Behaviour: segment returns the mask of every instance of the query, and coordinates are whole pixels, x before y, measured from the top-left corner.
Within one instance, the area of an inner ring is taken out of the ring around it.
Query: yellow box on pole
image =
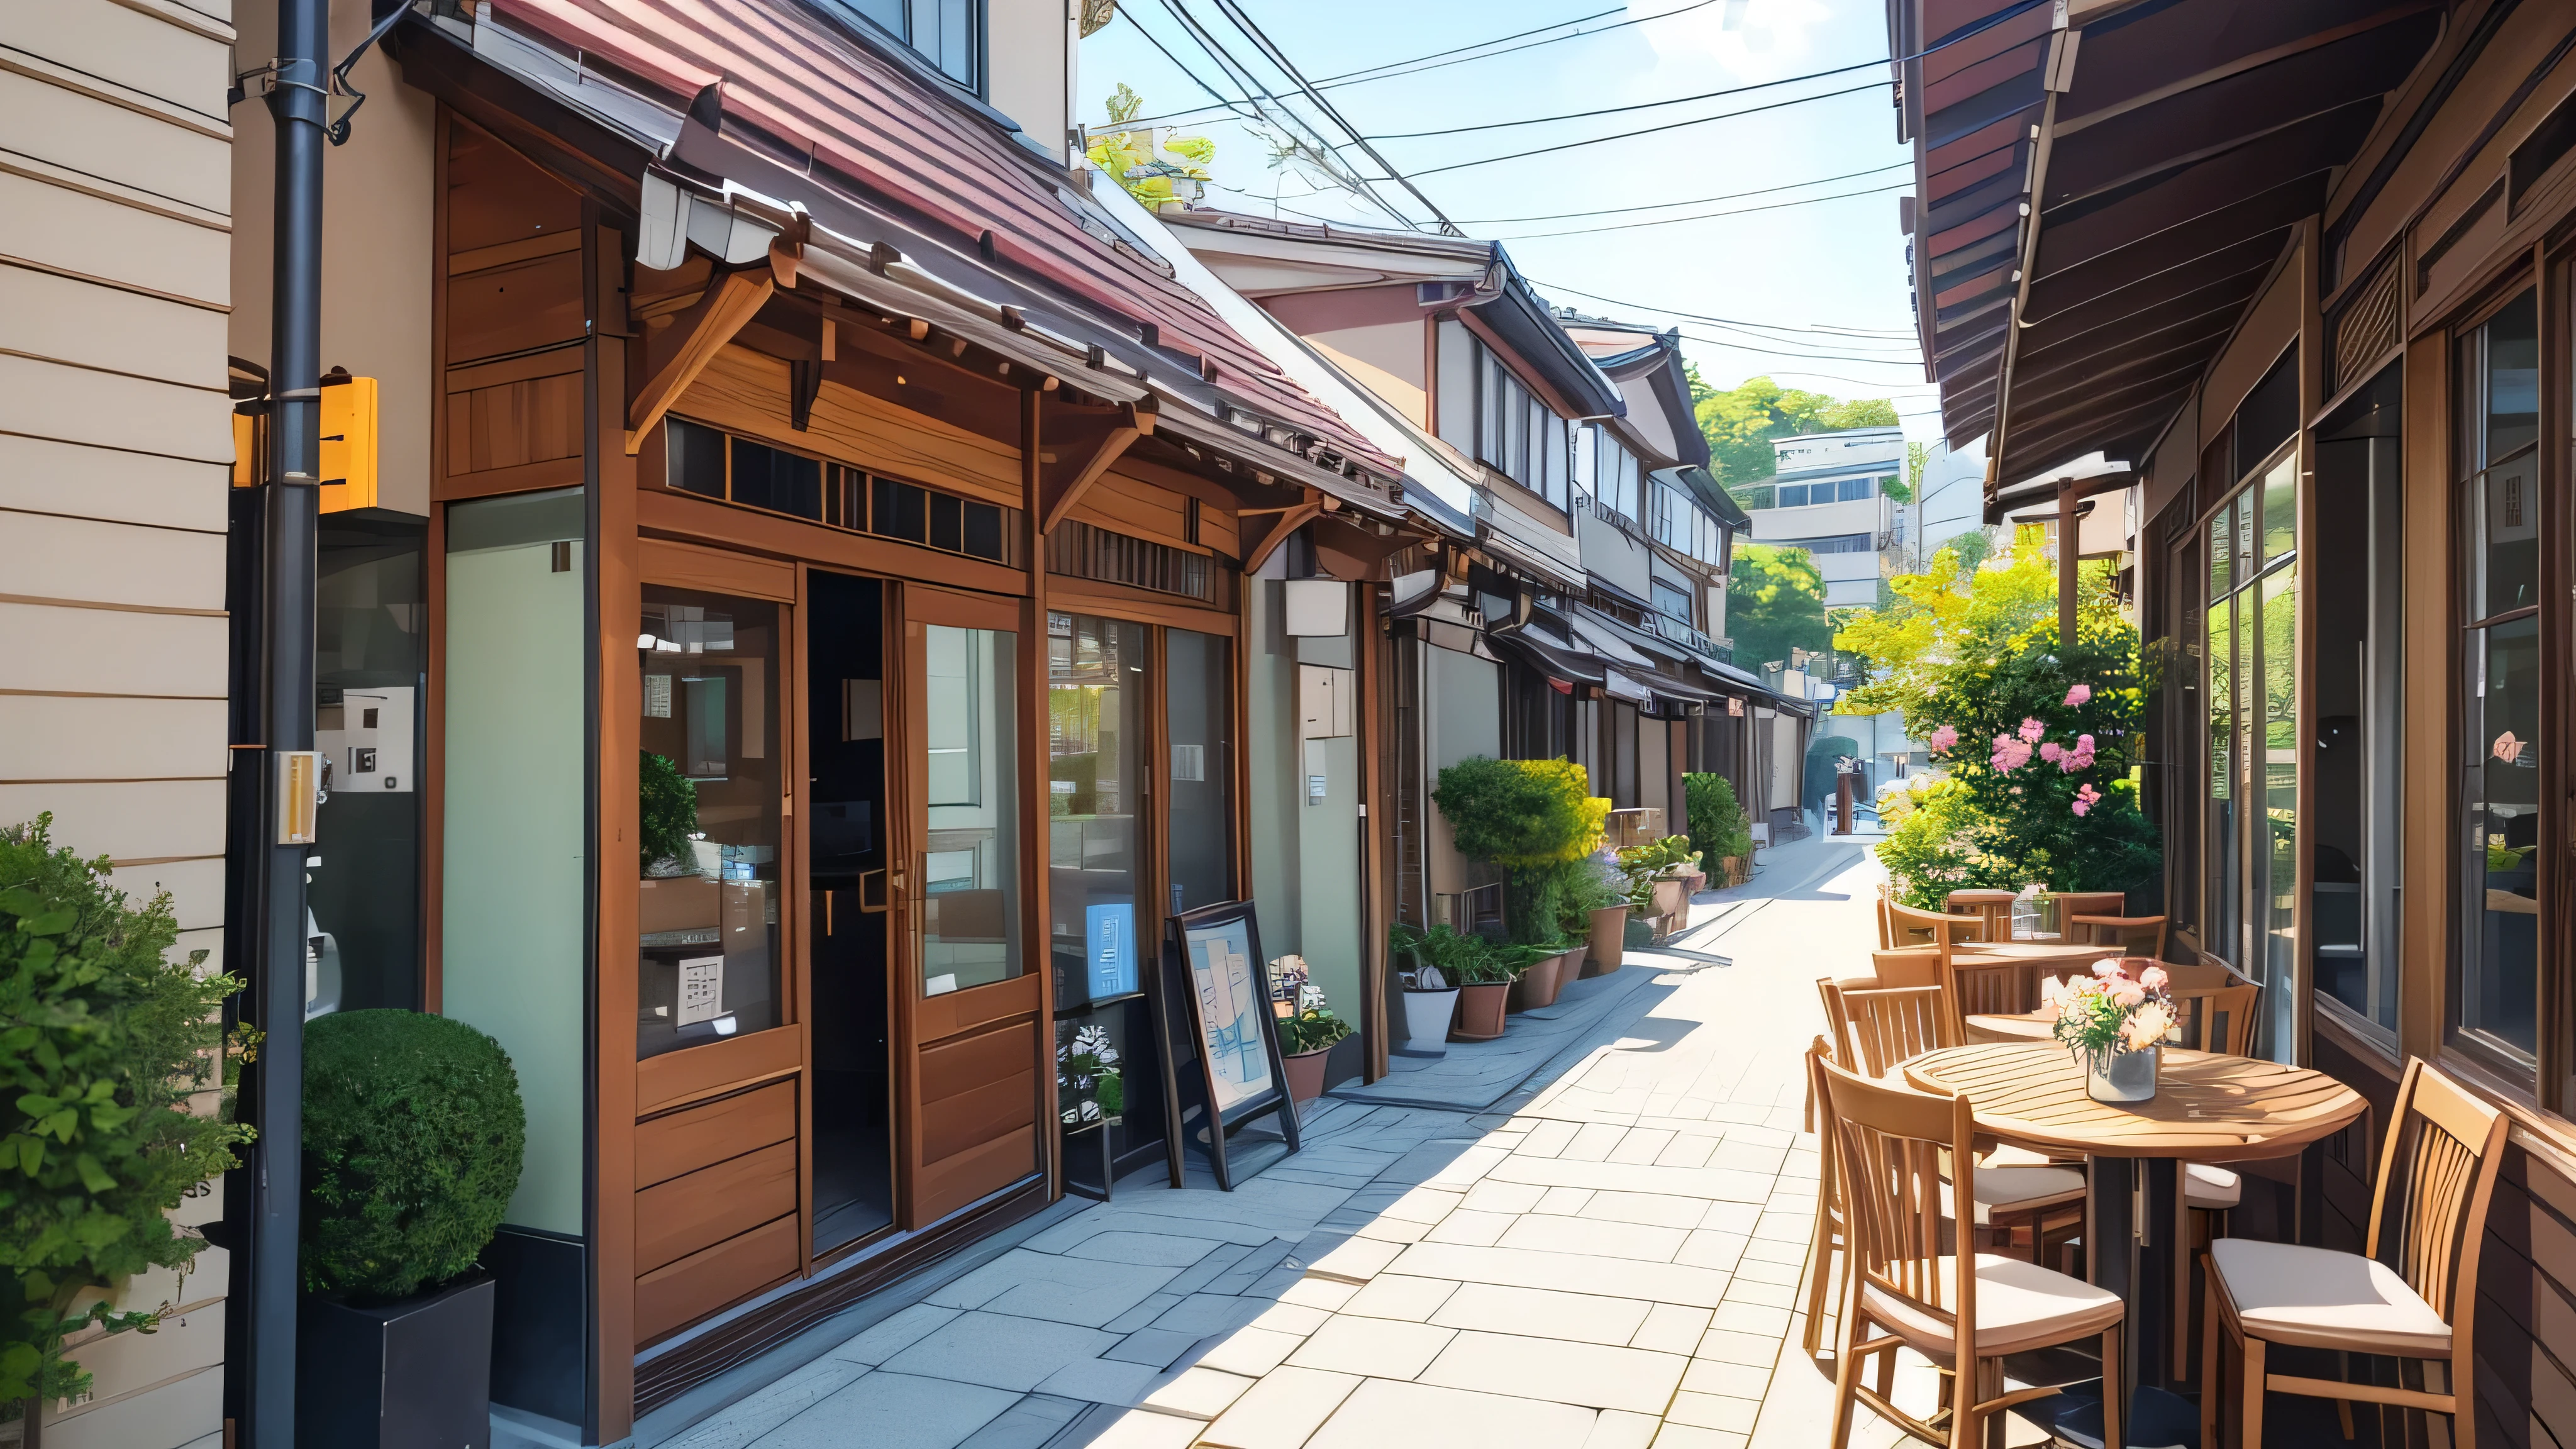
[[[324,513],[376,507],[378,494],[378,381],[370,377],[326,378],[321,389],[320,493],[319,510]]]

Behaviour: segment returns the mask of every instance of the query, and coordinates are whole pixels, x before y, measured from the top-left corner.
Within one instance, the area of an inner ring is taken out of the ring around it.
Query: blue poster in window
[[[1089,905],[1084,913],[1089,995],[1095,1000],[1131,993],[1139,989],[1132,903]]]

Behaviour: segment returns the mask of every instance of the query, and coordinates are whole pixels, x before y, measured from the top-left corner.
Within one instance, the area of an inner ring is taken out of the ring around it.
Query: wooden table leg
[[[2131,1300],[2129,1341],[2136,1346],[2130,1352],[2137,1376],[2130,1381],[2134,1387],[2167,1385],[2175,1375],[2176,1365],[2168,1362],[2177,1285],[2186,1261],[2181,1236],[2181,1164],[2173,1158],[2150,1158],[2135,1164],[2144,1176],[2138,1200],[2146,1215],[2138,1233],[2140,1265],[2137,1296]]]
[[[2090,1159],[2085,1229],[2089,1281],[2127,1302],[2133,1320],[2138,1306],[2139,1269],[2132,1197],[2138,1164],[2127,1158],[2096,1156]],[[2141,1342],[2147,1338],[2132,1321],[2120,1338],[2122,1360],[2117,1376],[2122,1402],[2117,1406],[2105,1403],[2105,1416],[2116,1412],[2122,1425],[2128,1424],[2127,1399],[2137,1383]]]

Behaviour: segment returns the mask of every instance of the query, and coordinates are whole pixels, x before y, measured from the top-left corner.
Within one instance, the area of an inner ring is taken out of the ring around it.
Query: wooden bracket
[[[1247,576],[1257,572],[1271,554],[1298,529],[1323,513],[1322,502],[1311,499],[1307,502],[1294,506],[1279,514],[1276,521],[1245,551],[1242,572]]]
[[[799,432],[808,431],[813,404],[818,396],[824,369],[822,360],[794,360],[789,362],[790,378],[790,421],[792,429]]]
[[[1065,460],[1063,476],[1045,484],[1046,506],[1039,530],[1041,536],[1053,531],[1081,498],[1137,440],[1154,432],[1156,414],[1131,403],[1122,405],[1091,438],[1078,431],[1072,437],[1057,440],[1056,456]]]
[[[702,299],[675,319],[669,331],[676,338],[670,355],[652,373],[631,404],[624,449],[630,457],[640,452],[641,442],[724,345],[764,306],[776,290],[775,276],[768,267],[726,273],[712,285]]]

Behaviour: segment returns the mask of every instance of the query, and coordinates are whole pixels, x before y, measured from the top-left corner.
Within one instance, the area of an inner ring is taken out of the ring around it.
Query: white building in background
[[[1899,513],[1883,486],[1889,480],[1902,481],[1905,471],[1905,440],[1901,428],[1888,426],[1775,439],[1775,477],[1746,491],[1754,543],[1807,549],[1825,581],[1828,608],[1876,603],[1882,549],[1898,546]]]

